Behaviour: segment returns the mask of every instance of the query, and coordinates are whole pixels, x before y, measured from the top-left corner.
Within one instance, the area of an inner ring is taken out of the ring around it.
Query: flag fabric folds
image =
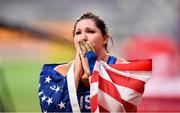
[[[130,61],[129,63],[121,64],[116,64],[108,65],[104,62],[102,61],[96,62],[93,74],[91,78],[90,91],[91,112],[135,112],[137,111],[137,107],[142,99],[142,95],[144,91],[145,83],[150,79],[151,75],[152,65],[152,61],[150,60],[137,60],[135,61]]]
[[[75,86],[74,77],[74,64],[73,62],[67,74],[67,76],[63,76],[53,69],[58,65],[44,65],[40,76],[39,91],[39,98],[42,112],[80,112],[82,111],[80,103],[87,106],[90,102],[90,111],[98,113],[99,112],[137,112],[137,107],[141,101],[144,90],[145,84],[150,78],[151,76],[152,64],[152,60],[138,60],[134,61],[130,61],[125,63],[117,64],[112,64],[108,65],[108,64],[102,61],[96,61],[92,75],[89,79],[90,79],[90,99],[85,102],[87,103],[82,103],[80,97],[83,92],[88,92],[83,96],[89,96],[89,88],[84,88],[80,90],[76,90]]]
[[[56,64],[45,64],[42,69],[41,74],[40,72],[39,90],[39,100],[41,108],[41,111],[46,113],[47,112],[68,112],[72,111],[71,104],[70,102],[68,92],[69,94],[67,82],[67,77],[62,76],[61,74],[54,70],[54,68],[58,65]]]

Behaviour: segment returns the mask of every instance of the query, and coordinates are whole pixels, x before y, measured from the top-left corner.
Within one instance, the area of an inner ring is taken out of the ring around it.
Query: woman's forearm
[[[75,62],[73,63],[75,63],[74,66],[74,70],[75,82],[76,90],[78,88],[79,82],[84,72],[83,73],[83,69],[82,64],[80,58],[78,54],[76,54]]]

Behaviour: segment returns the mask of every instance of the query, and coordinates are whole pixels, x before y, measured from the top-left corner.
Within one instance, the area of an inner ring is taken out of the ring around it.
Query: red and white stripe
[[[126,64],[121,64],[107,65],[105,62],[101,61],[97,61],[95,65],[93,74],[91,77],[90,91],[91,103],[91,111],[94,112],[135,112],[137,111],[137,107],[142,99],[142,95],[144,91],[145,83],[150,79],[151,75],[152,65],[152,61],[150,60],[142,60],[138,61],[131,61],[130,63]]]

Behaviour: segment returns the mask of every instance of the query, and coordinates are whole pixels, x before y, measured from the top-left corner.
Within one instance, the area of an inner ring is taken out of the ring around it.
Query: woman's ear
[[[104,40],[103,44],[106,45],[107,45],[109,38],[109,36],[104,36],[103,39],[104,39],[103,42]]]

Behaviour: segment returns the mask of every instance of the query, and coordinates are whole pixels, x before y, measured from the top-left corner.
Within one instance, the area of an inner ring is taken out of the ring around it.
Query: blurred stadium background
[[[128,59],[153,58],[153,76],[146,86],[144,97],[137,111],[148,112],[171,112],[180,111],[180,41],[180,0],[88,0],[84,1],[80,0],[29,0],[0,0],[0,112],[6,111],[17,112],[39,112],[40,110],[38,96],[38,87],[39,75],[43,64],[48,63],[59,63],[68,62],[72,60],[75,54],[75,51],[72,40],[72,33],[73,23],[84,11],[92,11],[98,14],[104,19],[108,26],[114,41],[114,47],[110,46],[111,53],[123,58]]]

